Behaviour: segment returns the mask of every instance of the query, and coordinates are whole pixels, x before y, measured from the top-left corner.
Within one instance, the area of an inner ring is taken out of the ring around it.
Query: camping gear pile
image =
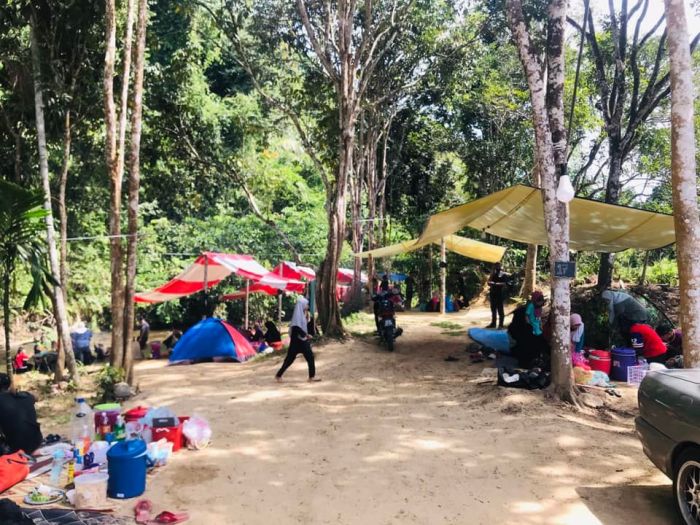
[[[69,504],[78,510],[105,510],[111,508],[108,498],[127,499],[141,496],[146,490],[147,472],[167,464],[172,454],[184,448],[196,449],[206,447],[211,439],[212,432],[208,422],[200,416],[178,417],[169,408],[145,407],[139,406],[123,412],[119,404],[102,404],[91,408],[83,398],[77,398],[70,428],[70,442],[55,442],[36,451],[33,457],[20,452],[0,457],[0,493],[24,481],[48,474],[47,478],[25,495],[22,501],[27,505]]]

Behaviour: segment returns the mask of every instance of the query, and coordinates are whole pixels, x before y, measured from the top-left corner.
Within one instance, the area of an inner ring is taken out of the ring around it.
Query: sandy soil
[[[636,391],[628,388],[614,410],[605,409],[593,414],[578,413],[545,398],[545,394],[500,388],[480,377],[485,364],[470,364],[465,351],[466,336],[448,335],[457,331],[430,325],[443,319],[465,327],[485,324],[485,310],[445,315],[411,313],[399,315],[406,332],[391,355],[366,336],[315,348],[321,383],[306,383],[306,365],[302,358],[289,370],[282,385],[272,379],[282,356],[244,364],[206,364],[184,367],[166,367],[164,362],[142,362],[137,369],[142,393],[131,403],[168,406],[180,414],[201,414],[211,421],[215,436],[208,450],[179,452],[167,467],[149,479],[148,494],[158,509],[189,510],[194,525],[239,524],[576,524],[675,524],[669,481],[647,461],[632,430]],[[448,354],[461,358],[456,362],[443,361]]]

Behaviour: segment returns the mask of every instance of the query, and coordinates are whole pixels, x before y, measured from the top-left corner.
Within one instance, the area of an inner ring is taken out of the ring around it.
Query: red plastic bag
[[[22,481],[28,476],[30,470],[29,465],[29,460],[22,450],[15,453],[1,456],[0,457],[0,493],[1,493]]]

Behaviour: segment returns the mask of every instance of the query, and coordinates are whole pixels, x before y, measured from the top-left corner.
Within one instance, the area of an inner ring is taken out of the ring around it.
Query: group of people
[[[639,304],[635,302],[634,308],[626,304],[623,311],[619,306],[632,299],[627,295],[614,292],[604,292],[603,297],[610,302],[611,316],[616,315],[616,323],[626,343],[636,350],[638,355],[647,361],[661,363],[669,367],[682,367],[682,334],[680,329],[674,329],[670,324],[664,323],[654,328],[644,321],[631,320],[635,318],[646,320],[648,315],[645,309]],[[526,304],[515,309],[512,321],[508,327],[512,355],[518,359],[519,366],[526,368],[537,366],[549,367],[551,328],[543,319],[543,308],[546,301],[542,292],[534,290]],[[509,277],[502,269],[500,264],[496,264],[488,280],[490,305],[492,314],[490,328],[503,328],[505,316],[504,308],[505,292]],[[574,363],[577,355],[581,355],[584,350],[585,325],[580,314],[573,312],[570,316],[570,346]]]
[[[276,325],[273,321],[269,320],[264,323],[265,332],[263,329],[263,321],[259,318],[253,325],[243,329],[242,332],[246,339],[252,343],[258,345],[265,344],[274,349],[278,349],[282,347],[282,337]]]

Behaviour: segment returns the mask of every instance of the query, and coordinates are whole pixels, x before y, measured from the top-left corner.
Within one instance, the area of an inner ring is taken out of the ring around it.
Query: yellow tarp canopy
[[[489,262],[496,262],[501,260],[505,252],[506,248],[455,235],[447,235],[445,238],[446,249],[451,251],[473,259]],[[366,258],[370,255],[376,258],[387,257],[416,250],[425,246],[430,243],[418,243],[415,239],[365,252],[355,254],[356,257]],[[439,240],[433,244],[441,244]]]
[[[432,242],[438,242],[442,238],[468,227],[503,238],[527,244],[547,245],[541,190],[521,185],[517,185],[434,215],[429,220],[417,243],[423,245]],[[577,198],[570,203],[570,246],[572,250],[612,253],[632,248],[647,250],[663,247],[676,242],[673,216]]]

